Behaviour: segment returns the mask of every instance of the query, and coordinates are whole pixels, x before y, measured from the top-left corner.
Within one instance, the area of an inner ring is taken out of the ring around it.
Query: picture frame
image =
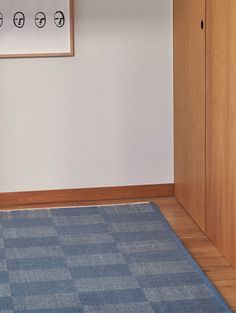
[[[12,0],[0,0],[0,58],[28,58],[51,57],[70,57],[74,56],[74,0],[20,0],[16,1]]]

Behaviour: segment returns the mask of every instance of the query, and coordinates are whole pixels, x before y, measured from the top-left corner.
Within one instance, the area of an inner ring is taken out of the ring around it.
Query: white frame
[[[4,54],[0,52],[0,58],[24,58],[51,57],[59,57],[74,56],[74,0],[67,0],[69,1],[70,27],[70,51],[68,52],[53,52],[53,51],[49,53],[23,53],[25,52],[14,54],[16,53],[8,54]]]

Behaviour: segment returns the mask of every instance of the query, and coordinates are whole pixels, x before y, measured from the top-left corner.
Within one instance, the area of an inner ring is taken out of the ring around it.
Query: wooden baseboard
[[[6,207],[16,206],[37,205],[50,204],[57,203],[67,203],[89,201],[117,200],[124,199],[130,199],[135,198],[144,199],[162,197],[169,197],[174,195],[174,184],[159,184],[155,185],[145,185],[133,186],[111,187],[87,188],[80,189],[60,190],[38,191],[4,193],[0,193],[0,208],[3,209]]]

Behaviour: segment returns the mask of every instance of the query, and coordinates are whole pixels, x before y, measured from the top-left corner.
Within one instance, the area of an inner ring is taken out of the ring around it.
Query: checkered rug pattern
[[[8,211],[0,211],[0,313],[156,313],[222,313],[231,312],[221,297],[204,275],[185,249],[168,224],[158,208],[150,203],[119,205],[73,208]]]

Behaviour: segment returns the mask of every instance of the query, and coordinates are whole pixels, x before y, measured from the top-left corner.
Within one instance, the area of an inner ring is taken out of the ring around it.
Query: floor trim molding
[[[13,192],[4,193],[0,193],[0,208],[4,210],[4,207],[14,206],[35,205],[58,203],[74,202],[85,201],[92,201],[113,200],[126,199],[139,198],[141,199],[163,197],[169,197],[174,196],[174,184],[156,184],[154,185],[143,185],[131,186],[109,187],[88,188],[59,190],[37,191]]]

